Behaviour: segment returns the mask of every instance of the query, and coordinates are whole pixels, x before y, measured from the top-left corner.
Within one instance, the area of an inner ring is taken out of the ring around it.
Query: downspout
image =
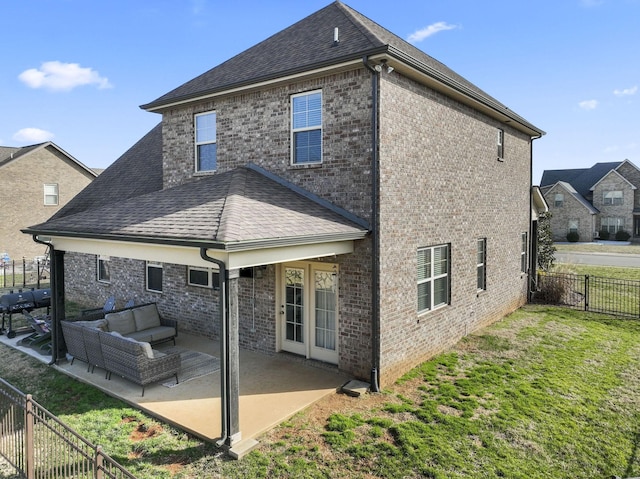
[[[58,357],[58,327],[59,325],[57,307],[57,301],[54,300],[57,296],[57,281],[53,286],[50,300],[51,302],[52,322],[52,356],[51,361],[47,364],[50,366],[56,364]],[[37,235],[33,234],[32,238],[34,242],[47,246],[49,250],[50,265],[54,263],[51,258],[54,256],[55,250],[52,244],[43,241],[37,238]],[[51,271],[51,277],[53,282],[53,271]]]
[[[216,264],[219,269],[219,281],[220,285],[219,298],[220,343],[220,352],[226,366],[228,367],[227,354],[227,342],[228,328],[225,320],[226,312],[226,299],[227,273],[226,264],[222,261],[208,256],[206,252],[207,248],[202,247],[200,250],[200,255],[203,260]],[[224,371],[221,371],[220,378],[221,408],[221,422],[222,428],[221,435],[221,439],[216,443],[218,447],[224,446],[229,437],[228,412],[229,405],[228,394],[229,388],[227,382],[227,376]]]
[[[530,145],[530,172],[529,176],[530,180],[529,189],[529,228],[528,226],[529,233],[529,269],[527,281],[527,302],[531,302],[533,293],[533,288],[536,283],[537,267],[533,260],[535,255],[533,253],[535,247],[537,252],[537,244],[533,245],[533,206],[534,208],[533,199],[533,144],[534,140],[541,138],[542,134],[531,138]]]
[[[372,351],[372,367],[370,377],[370,392],[379,392],[380,356],[380,322],[379,299],[379,262],[378,207],[378,116],[379,75],[377,71],[369,65],[368,56],[363,56],[363,65],[372,72],[371,80],[372,94],[372,146],[371,159],[372,165],[371,192],[372,216],[371,220],[372,244],[372,314],[371,321]]]

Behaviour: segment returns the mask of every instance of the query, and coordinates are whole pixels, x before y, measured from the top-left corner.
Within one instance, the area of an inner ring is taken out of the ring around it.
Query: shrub
[[[629,240],[630,236],[631,235],[627,232],[623,230],[620,230],[616,232],[615,239],[618,241],[625,241]]]
[[[599,231],[599,239],[604,240],[608,240],[610,236],[609,230],[603,229]]]
[[[579,240],[579,234],[576,232],[572,231],[567,234],[567,241],[572,242],[578,242]]]
[[[551,274],[547,274],[544,272],[539,273],[538,278],[538,287],[536,295],[536,300],[549,304],[565,304],[571,295],[573,280],[573,274],[569,271],[559,270]]]

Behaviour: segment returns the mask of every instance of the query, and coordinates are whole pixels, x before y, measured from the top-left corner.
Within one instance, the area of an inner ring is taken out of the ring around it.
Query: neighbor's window
[[[528,253],[528,233],[524,231],[521,235],[521,272],[526,273],[528,268],[527,269]]]
[[[214,171],[217,167],[217,154],[216,131],[216,112],[209,112],[195,115],[195,135],[196,157],[196,171]]]
[[[558,194],[555,194],[554,205],[556,207],[563,207],[564,201],[564,194],[560,193],[556,193]]]
[[[425,312],[449,304],[449,259],[450,245],[440,245],[438,246],[423,248],[419,249],[417,253],[417,263],[418,267],[417,282],[418,303],[417,308],[419,313]]]
[[[50,205],[54,206],[59,204],[59,195],[58,184],[44,184],[44,205]]]
[[[498,128],[497,133],[497,155],[498,159],[503,159],[504,157],[504,130]]]
[[[99,282],[110,283],[110,258],[107,256],[97,256],[97,279]]]
[[[307,93],[295,95],[291,97],[292,125],[292,164],[322,163],[322,91],[315,91]]]
[[[621,230],[624,230],[625,221],[624,218],[614,217],[604,217],[601,221],[601,229],[607,230],[610,233],[614,234]]]
[[[603,191],[603,205],[623,205],[623,192],[620,190],[614,190],[612,191]]]
[[[146,289],[149,291],[162,292],[163,274],[163,267],[161,263],[147,262],[146,265]]]
[[[188,267],[188,285],[195,286],[218,289],[219,287],[219,272],[217,269],[193,267]]]
[[[486,290],[486,245],[487,241],[485,237],[477,240],[477,287],[478,291]]]
[[[577,220],[569,220],[568,227],[568,232],[571,233],[578,233],[579,223],[579,221]]]

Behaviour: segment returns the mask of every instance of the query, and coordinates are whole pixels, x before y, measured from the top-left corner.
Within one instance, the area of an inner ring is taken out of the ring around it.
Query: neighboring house
[[[100,305],[108,295],[116,295],[119,300],[156,301],[163,315],[178,320],[180,330],[222,340],[227,444],[238,438],[237,346],[271,354],[283,351],[332,364],[358,378],[370,381],[374,390],[473,331],[506,315],[526,302],[535,251],[535,216],[544,201],[531,184],[532,141],[545,133],[436,60],[339,1],[335,2],[141,108],[162,115],[162,121],[53,218],[24,232],[48,238],[53,248],[55,317],[60,320],[64,298]]]
[[[542,173],[541,188],[552,212],[551,224],[554,240],[566,242],[568,233],[577,231],[580,241],[591,241],[600,237],[603,230],[608,232],[612,240],[618,231],[625,231],[634,238],[640,238],[640,193],[638,189],[640,185],[640,170],[628,160],[620,162],[598,163],[587,169],[546,170]]]
[[[97,175],[54,143],[47,142],[25,147],[12,147],[0,146],[0,251],[7,254],[13,260],[21,262],[23,257],[30,261],[45,254],[46,246],[36,243],[21,233],[21,229],[33,224],[44,221],[58,211],[74,196],[88,185]]]

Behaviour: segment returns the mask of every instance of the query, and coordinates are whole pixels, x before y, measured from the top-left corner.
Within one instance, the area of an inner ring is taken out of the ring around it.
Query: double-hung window
[[[429,311],[445,305],[449,304],[449,259],[450,245],[440,245],[436,246],[423,248],[418,249],[417,266],[418,264],[417,281],[417,294],[418,298],[417,305],[418,313]]]
[[[601,221],[601,229],[605,230],[612,234],[614,234],[621,230],[624,230],[625,222],[624,218],[618,217],[604,217]]]
[[[111,259],[107,256],[97,256],[97,281],[105,283],[110,283],[110,265],[109,261]]]
[[[149,291],[157,292],[161,293],[163,290],[163,267],[161,263],[150,262],[146,262],[146,289]]]
[[[58,184],[44,184],[44,205],[51,206],[55,206],[59,204],[59,193]]]
[[[569,220],[568,225],[568,232],[571,233],[578,233],[579,227],[579,221],[577,220]]]
[[[554,206],[557,207],[563,207],[564,201],[564,194],[560,193],[556,193],[554,199]]]
[[[623,192],[620,190],[612,190],[610,191],[603,191],[603,205],[623,205]]]
[[[527,269],[528,255],[528,233],[524,231],[521,235],[521,272],[526,274],[528,267]]]
[[[292,132],[292,164],[310,164],[322,162],[322,91],[315,91],[291,96]]]
[[[196,172],[207,171],[213,171],[217,169],[217,154],[216,131],[216,122],[217,116],[215,111],[195,115],[195,138],[196,160]]]
[[[219,272],[217,269],[194,267],[188,267],[188,285],[193,286],[218,289],[219,287]]]
[[[486,250],[487,242],[486,238],[482,238],[477,240],[477,287],[478,291],[486,290]]]

